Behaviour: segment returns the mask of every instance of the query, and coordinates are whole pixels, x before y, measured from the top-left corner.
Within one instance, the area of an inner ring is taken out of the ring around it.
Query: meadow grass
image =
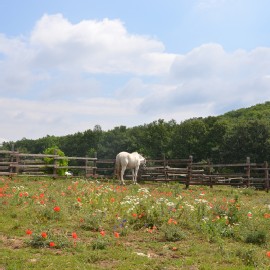
[[[0,270],[18,269],[154,269],[270,269],[270,198],[268,193],[251,189],[224,187],[211,187],[193,186],[188,189],[177,183],[156,183],[120,186],[117,182],[106,180],[94,181],[77,178],[67,179],[47,179],[22,177],[14,178],[0,177]]]

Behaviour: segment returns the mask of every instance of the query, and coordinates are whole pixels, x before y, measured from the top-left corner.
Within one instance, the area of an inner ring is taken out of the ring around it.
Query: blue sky
[[[160,118],[167,120],[175,119],[179,123],[187,118],[219,115],[231,110],[250,106],[270,100],[270,21],[269,16],[270,4],[269,0],[203,0],[131,1],[117,0],[111,1],[71,0],[0,0],[0,119],[1,125],[0,140],[18,140],[24,138],[38,138],[48,135],[65,135],[94,128],[98,123],[104,131],[120,125],[131,127],[151,122]]]

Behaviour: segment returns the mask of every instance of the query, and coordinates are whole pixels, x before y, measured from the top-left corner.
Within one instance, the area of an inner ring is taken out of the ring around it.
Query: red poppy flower
[[[41,234],[42,238],[47,238],[47,233],[46,232],[42,232]]]
[[[51,247],[55,247],[56,244],[54,242],[50,242],[49,245]]]
[[[56,212],[60,212],[60,207],[59,206],[55,206],[53,210]]]
[[[32,231],[28,229],[27,228],[26,233],[27,235],[31,235],[32,233]]]
[[[101,230],[100,233],[103,237],[104,236],[106,235],[106,232],[103,230]]]
[[[267,251],[266,254],[267,257],[270,258],[270,251]]]
[[[77,239],[78,237],[76,233],[77,232],[73,232],[72,234],[72,238]]]
[[[121,235],[117,232],[114,232],[114,234],[115,238],[119,238],[120,236]]]

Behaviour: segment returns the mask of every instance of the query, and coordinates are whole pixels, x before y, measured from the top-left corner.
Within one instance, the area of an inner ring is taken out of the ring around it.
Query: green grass
[[[268,192],[224,187],[211,188],[196,186],[186,189],[180,184],[163,184],[159,183],[119,186],[117,182],[109,181],[86,181],[82,179],[64,179],[17,178],[11,179],[0,176],[0,270],[18,269],[150,269],[270,269],[270,258],[266,255],[270,248],[270,198]]]

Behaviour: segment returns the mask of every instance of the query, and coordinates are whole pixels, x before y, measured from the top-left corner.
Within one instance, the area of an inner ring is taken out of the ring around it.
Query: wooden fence
[[[212,164],[211,162],[197,163],[193,163],[193,157],[191,156],[187,159],[167,159],[147,160],[147,166],[139,171],[139,180],[146,181],[177,181],[183,184],[188,188],[191,185],[207,185],[211,187],[215,185],[224,185],[254,187],[269,191],[269,171],[268,161],[260,164],[256,163],[251,163],[250,158],[246,158],[246,162],[234,164]],[[57,155],[33,154],[26,154],[13,151],[0,151],[0,175],[15,176],[27,175],[30,176],[42,176],[59,177],[57,173],[57,169],[64,169],[73,172],[75,176],[81,176],[97,178],[115,178],[114,169],[115,159],[99,159],[96,157],[61,157]],[[74,164],[66,166],[60,166],[58,160],[65,159]],[[54,161],[50,164],[46,164],[44,158],[50,158]],[[125,175],[126,179],[131,178],[131,175]],[[48,168],[51,168],[51,173],[47,174]]]

